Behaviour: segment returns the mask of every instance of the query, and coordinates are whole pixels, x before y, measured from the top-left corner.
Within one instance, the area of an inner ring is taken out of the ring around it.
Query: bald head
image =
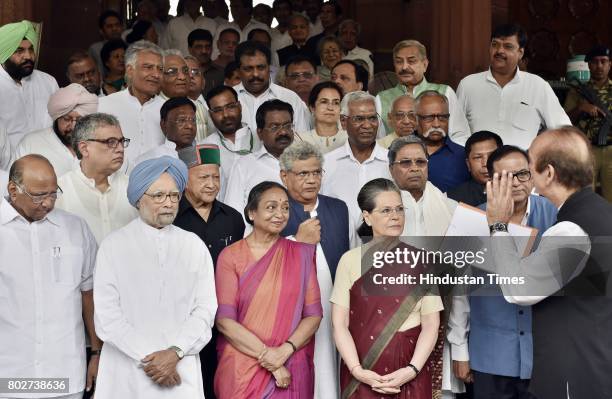
[[[578,129],[572,126],[567,126],[556,129],[548,130],[538,135],[529,148],[529,156],[534,169],[538,174],[551,173],[554,181],[567,189],[581,189],[592,184],[593,180],[593,160],[590,143],[584,134]]]
[[[54,208],[56,195],[58,190],[56,174],[50,162],[43,156],[36,154],[29,154],[15,161],[11,167],[9,173],[9,182],[8,189],[11,202],[15,209],[25,218],[30,221],[42,220]]]
[[[392,107],[387,116],[389,123],[393,128],[397,135],[401,137],[413,134],[416,127],[416,121],[415,102],[413,97],[409,95],[402,95],[394,100]]]

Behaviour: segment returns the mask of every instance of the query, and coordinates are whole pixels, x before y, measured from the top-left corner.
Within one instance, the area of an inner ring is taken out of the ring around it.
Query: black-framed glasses
[[[125,148],[127,148],[132,140],[128,138],[120,138],[122,139],[114,138],[110,138],[106,139],[87,139],[86,141],[99,143],[104,144],[109,148],[111,149],[115,149],[120,144]]]
[[[286,122],[288,123],[280,124],[273,124],[269,126],[263,128],[275,134],[281,131],[289,131],[293,132],[294,130],[294,126],[293,122]]]
[[[350,120],[353,124],[357,125],[361,125],[365,123],[367,120],[370,124],[374,124],[378,123],[379,119],[379,118],[378,114],[374,114],[372,115],[355,115],[351,116],[343,115],[344,118]]]
[[[516,177],[519,182],[526,182],[530,180],[531,178],[531,174],[529,170],[525,169],[514,172],[512,172],[513,178]]]
[[[218,114],[223,112],[226,111],[235,112],[239,109],[240,105],[241,104],[237,101],[226,104],[227,105],[216,107],[210,109],[210,112],[214,114]]]
[[[399,121],[406,119],[406,118],[412,121],[415,121],[416,119],[416,113],[414,112],[405,112],[397,111],[399,112],[394,112],[393,115],[394,119],[395,119]]]
[[[177,76],[179,72],[181,72],[185,75],[189,75],[190,74],[190,70],[186,65],[185,67],[179,68],[174,67],[170,67],[165,70],[164,71],[164,75],[171,76],[171,77],[176,76]]]
[[[197,76],[201,76],[202,74],[202,72],[200,68],[190,68],[189,71],[189,76],[192,77]]]
[[[404,213],[404,206],[401,205],[394,208],[390,207],[385,207],[381,209],[373,209],[372,212],[376,212],[380,213],[383,217],[391,217],[394,213],[399,215],[403,215]]]
[[[450,113],[445,113],[447,114],[428,114],[424,115],[420,114],[417,114],[419,120],[429,123],[435,121],[433,120],[437,118],[439,121],[443,122],[447,122],[450,117]]]
[[[63,192],[59,186],[58,186],[56,191],[47,193],[37,194],[32,194],[27,191],[24,187],[17,183],[13,181],[13,182],[17,187],[20,193],[25,194],[29,197],[33,204],[41,204],[44,200],[48,198],[54,201],[60,196]]]
[[[168,193],[158,192],[151,194],[145,192],[144,194],[151,198],[155,204],[164,204],[169,197],[172,203],[178,203],[181,198],[181,193],[179,192],[172,192]]]
[[[321,179],[324,174],[324,170],[322,169],[316,169],[318,170],[308,171],[297,172],[289,171],[293,174],[300,180],[305,180],[310,177],[312,177],[316,179]]]
[[[403,159],[394,161],[393,164],[398,165],[403,168],[409,168],[413,165],[414,165],[419,168],[423,168],[427,166],[429,161],[425,158],[418,158],[416,159]]]

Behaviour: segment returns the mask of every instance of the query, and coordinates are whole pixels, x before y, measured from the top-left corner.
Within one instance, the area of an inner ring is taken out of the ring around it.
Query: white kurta
[[[155,96],[144,104],[140,104],[139,100],[130,94],[129,89],[125,89],[121,91],[99,99],[99,103],[98,112],[108,113],[115,116],[119,120],[123,135],[127,138],[132,139],[129,145],[125,150],[125,156],[124,167],[126,164],[129,171],[133,168],[133,163],[138,156],[155,147],[164,143],[165,138],[160,126],[160,110],[164,102],[160,96]]]
[[[7,188],[8,182],[8,172],[4,170],[0,169],[0,197],[4,197],[8,196],[8,192]]]
[[[77,158],[59,139],[51,127],[27,134],[18,145],[15,151],[14,160],[29,154],[41,154],[49,160],[55,171],[57,178],[61,176],[77,167],[79,163]]]
[[[196,235],[171,225],[159,230],[150,226],[138,218],[126,226],[114,232],[103,241],[98,252],[94,281],[95,325],[98,336],[104,341],[97,380],[96,399],[141,398],[204,399],[199,354],[200,350],[209,342],[217,306],[212,260],[206,246]],[[176,367],[182,381],[180,385],[168,389],[158,386],[145,374],[140,361],[150,353],[171,347],[176,346],[184,350],[185,356]]]
[[[138,216],[137,210],[129,204],[127,197],[128,176],[119,171],[109,177],[109,189],[103,193],[96,188],[94,180],[85,176],[79,166],[58,179],[58,184],[64,192],[56,201],[56,207],[69,211],[83,218],[91,229],[98,243],[113,231],[123,227]]]
[[[6,130],[3,126],[0,125],[0,169],[4,169],[8,170],[12,161],[13,152],[12,147],[7,135]]]
[[[82,314],[82,291],[91,291],[93,284],[92,278],[97,246],[94,238],[83,219],[59,209],[55,209],[48,213],[44,219],[30,223],[16,211],[8,201],[0,199],[0,376],[18,378],[69,378],[69,394],[83,391],[85,384],[86,361],[85,352],[85,332]],[[25,393],[10,395],[15,398],[37,398],[58,396],[57,394]]]
[[[202,29],[207,30],[214,36],[217,29],[217,23],[212,19],[202,15],[197,17],[195,21],[186,13],[177,17],[176,17],[169,21],[161,41],[162,48],[180,49],[184,56],[189,55],[188,40],[187,41],[189,33],[196,29]]]
[[[52,126],[52,121],[47,110],[47,105],[50,97],[59,88],[55,79],[50,75],[35,69],[31,75],[22,79],[20,84],[16,83],[0,65],[0,124],[6,128],[12,147],[15,148],[21,139],[29,132]]]
[[[144,153],[137,157],[135,161],[130,164],[130,170],[134,168],[138,164],[146,160],[157,158],[163,156],[169,156],[178,159],[178,153],[176,149],[176,143],[173,142],[167,139],[165,139],[164,143]]]
[[[220,166],[220,190],[217,198],[225,198],[225,194],[227,189],[227,185],[232,168],[236,161],[249,154],[239,154],[238,151],[244,151],[257,152],[261,147],[260,141],[256,138],[256,133],[251,131],[246,125],[235,132],[235,138],[234,142],[223,137],[219,131],[214,132],[203,140],[202,144],[213,144],[218,146],[220,150],[221,165]]]
[[[257,97],[254,96],[245,89],[242,82],[234,87],[238,95],[239,100],[242,106],[242,122],[246,123],[253,132],[257,132],[256,117],[256,112],[260,105],[268,100],[278,99],[288,103],[292,106],[294,114],[293,117],[293,123],[296,131],[301,132],[311,130],[311,115],[306,105],[295,92],[270,82],[270,87]]]

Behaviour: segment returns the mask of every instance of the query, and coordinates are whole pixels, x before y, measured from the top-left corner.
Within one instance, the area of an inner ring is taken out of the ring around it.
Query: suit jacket
[[[318,195],[317,217],[321,225],[321,245],[333,279],[335,279],[335,274],[340,257],[349,250],[349,220],[348,209],[345,203],[341,200],[323,195]],[[301,204],[289,197],[290,208],[290,212],[288,224],[281,233],[282,236],[296,235],[299,226],[302,222],[310,218],[309,213],[305,212]]]

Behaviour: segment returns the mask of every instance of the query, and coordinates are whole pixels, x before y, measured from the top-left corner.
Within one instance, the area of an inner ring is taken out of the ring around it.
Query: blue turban
[[[178,159],[168,156],[162,156],[162,157],[146,160],[137,164],[130,174],[127,192],[127,196],[129,201],[132,206],[136,206],[136,204],[148,189],[163,173],[167,173],[171,175],[181,193],[184,191],[188,176],[188,171],[184,162]]]

